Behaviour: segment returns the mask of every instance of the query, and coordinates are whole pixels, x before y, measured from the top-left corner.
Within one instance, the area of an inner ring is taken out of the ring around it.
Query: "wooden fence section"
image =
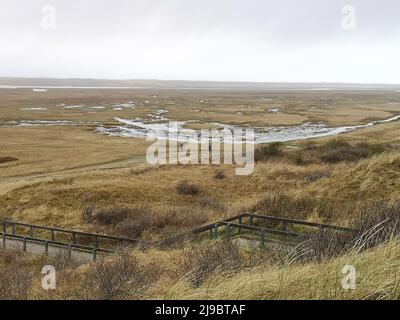
[[[94,261],[98,253],[111,253],[115,252],[115,247],[124,245],[139,246],[144,246],[149,245],[144,242],[139,240],[121,237],[111,236],[101,234],[78,231],[39,225],[23,223],[6,220],[2,224],[2,239],[3,247],[6,247],[7,239],[22,242],[25,251],[27,243],[40,244],[44,246],[44,250],[47,255],[49,246],[68,249],[69,255],[74,250],[93,254]]]
[[[17,241],[21,241],[25,251],[27,242],[43,245],[46,255],[50,246],[66,248],[70,254],[72,250],[80,251],[92,254],[94,261],[98,253],[111,253],[115,252],[116,247],[126,245],[139,247],[143,248],[154,247],[164,248],[188,240],[193,240],[194,236],[209,234],[209,239],[217,239],[222,237],[229,240],[233,237],[243,235],[247,231],[259,238],[261,246],[265,246],[266,242],[271,240],[275,237],[280,237],[289,243],[301,241],[309,236],[325,230],[331,230],[339,232],[356,232],[356,230],[333,225],[314,223],[301,220],[271,216],[254,213],[245,213],[210,224],[196,228],[180,234],[152,243],[148,243],[140,240],[85,232],[17,222],[7,220],[2,222],[2,233],[3,247],[5,247],[7,239]],[[309,228],[312,230],[304,230],[304,228]]]
[[[230,239],[233,235],[233,230],[237,229],[237,234],[241,234],[244,230],[257,232],[262,246],[264,246],[268,236],[271,235],[276,235],[286,237],[284,238],[300,241],[310,235],[317,232],[321,232],[325,230],[330,230],[344,232],[356,232],[356,230],[348,228],[332,225],[309,222],[301,220],[277,217],[252,213],[245,213],[211,224],[196,228],[184,233],[170,237],[159,242],[158,245],[164,247],[186,240],[190,240],[193,236],[207,232],[209,232],[209,239],[217,239],[221,236]],[[310,227],[315,231],[307,232],[289,231],[290,226]],[[266,221],[276,224],[272,227],[255,226],[257,220]]]
[[[321,231],[326,230],[331,230],[349,232],[355,232],[356,230],[349,228],[332,225],[327,224],[315,223],[301,220],[286,218],[272,216],[264,215],[249,213],[245,213],[239,216],[243,218],[248,217],[251,225],[254,221],[254,219],[258,219],[266,221],[277,222],[282,223],[285,229],[289,225],[305,226],[317,228]]]

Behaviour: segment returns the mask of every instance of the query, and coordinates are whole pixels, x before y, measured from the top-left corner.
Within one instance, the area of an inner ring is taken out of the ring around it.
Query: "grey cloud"
[[[121,78],[143,78],[272,81],[311,81],[400,82],[400,21],[399,17],[400,3],[395,0],[275,0],[104,0],[69,1],[65,0],[1,0],[0,8],[0,75],[9,76],[96,77]],[[341,25],[342,7],[348,3],[356,8],[357,30],[343,30]],[[56,30],[45,30],[41,29],[42,7],[51,4],[57,9]]]

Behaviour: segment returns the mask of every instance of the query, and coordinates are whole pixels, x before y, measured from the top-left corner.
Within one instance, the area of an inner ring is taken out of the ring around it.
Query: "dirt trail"
[[[128,159],[112,161],[113,162],[102,163],[67,169],[60,170],[56,171],[52,171],[45,173],[34,173],[27,175],[16,176],[0,177],[0,195],[19,187],[24,184],[36,180],[51,178],[68,174],[77,173],[81,173],[99,170],[108,170],[126,168],[132,167],[134,165],[142,165],[146,164],[145,156],[135,156],[135,157]]]

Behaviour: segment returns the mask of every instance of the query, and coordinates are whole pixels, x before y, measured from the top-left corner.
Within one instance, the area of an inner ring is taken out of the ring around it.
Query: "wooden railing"
[[[272,216],[264,215],[249,213],[243,213],[241,218],[248,217],[250,221],[255,219],[266,220],[273,222],[278,222],[282,223],[285,227],[288,225],[296,225],[303,226],[314,227],[320,230],[332,230],[348,232],[352,232],[356,231],[356,230],[349,228],[332,225],[327,224],[315,223],[301,220],[286,218]]]
[[[269,235],[276,235],[297,240],[300,240],[316,232],[302,232],[290,231],[289,228],[291,225],[296,226],[310,227],[315,229],[319,232],[326,230],[330,230],[344,232],[356,232],[356,230],[348,228],[333,225],[316,223],[300,220],[264,215],[253,213],[245,213],[220,221],[200,227],[191,230],[162,240],[158,244],[159,246],[164,247],[191,238],[191,236],[209,232],[210,239],[217,239],[220,233],[221,227],[225,227],[223,233],[229,240],[231,237],[233,228],[237,229],[239,235],[244,230],[253,231],[257,231],[263,246],[267,240],[265,238]],[[268,221],[273,223],[277,223],[281,224],[282,229],[264,227],[255,225],[256,220]],[[248,224],[244,224],[244,219],[248,219]]]
[[[126,245],[143,246],[148,245],[144,242],[139,240],[127,238],[73,230],[37,225],[6,220],[2,222],[2,230],[1,232],[3,247],[6,247],[7,239],[22,242],[25,251],[27,243],[32,243],[44,245],[44,251],[47,255],[49,246],[67,248],[70,255],[74,250],[93,254],[94,261],[98,253],[113,253],[116,246]]]
[[[139,240],[129,238],[105,235],[38,225],[5,220],[2,224],[2,232],[1,232],[4,248],[8,239],[22,242],[24,251],[26,248],[26,243],[33,243],[44,245],[44,251],[47,255],[49,246],[59,247],[68,249],[69,254],[74,250],[91,253],[95,261],[98,253],[111,253],[115,252],[116,247],[125,245],[141,247],[141,248],[158,247],[164,248],[186,240],[191,240],[193,236],[199,235],[209,232],[209,239],[217,239],[220,237],[224,237],[229,240],[235,235],[234,230],[237,231],[236,235],[240,235],[245,231],[254,232],[259,238],[262,247],[266,242],[271,240],[273,236],[283,238],[287,241],[300,241],[309,236],[325,230],[331,230],[339,232],[356,232],[356,230],[338,226],[309,222],[301,220],[271,216],[254,213],[245,213],[210,224],[192,229],[186,232],[166,238],[160,241],[149,243]],[[313,229],[313,231],[305,231],[303,227],[308,227]],[[256,225],[261,223],[270,223],[270,226]],[[293,226],[297,228],[293,231]]]

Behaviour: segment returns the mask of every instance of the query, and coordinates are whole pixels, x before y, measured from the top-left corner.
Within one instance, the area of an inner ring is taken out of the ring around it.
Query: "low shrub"
[[[254,153],[254,158],[256,162],[265,161],[270,158],[279,156],[281,153],[281,148],[283,144],[280,142],[274,142],[267,145],[257,148]]]
[[[204,197],[199,200],[199,203],[202,208],[209,208],[216,211],[220,211],[224,210],[224,204],[219,201],[215,199],[208,197]]]
[[[152,215],[154,218],[154,226],[159,229],[162,229],[167,227],[184,228],[186,229],[196,227],[206,222],[208,217],[207,211],[199,210],[195,210],[192,208],[169,207],[165,208],[162,208],[154,211]]]
[[[321,179],[328,178],[330,177],[330,173],[326,171],[315,171],[313,172],[309,172],[311,173],[307,174],[306,179],[308,182],[313,182],[317,181]]]
[[[131,238],[136,238],[141,236],[145,231],[149,230],[158,231],[155,230],[166,231],[170,228],[173,230],[180,229],[186,229],[193,228],[207,221],[207,211],[201,210],[197,210],[175,207],[151,208],[144,206],[138,206],[129,208],[114,208],[103,210],[93,214],[93,218],[89,222],[102,226],[111,227],[114,233]]]
[[[12,250],[4,250],[0,249],[0,264],[1,268],[0,287],[0,300],[27,300],[29,295],[29,291],[34,280],[34,278],[31,271],[24,270],[21,266],[23,265],[22,257],[20,252]]]
[[[109,300],[135,298],[141,298],[148,290],[152,283],[156,282],[160,274],[160,270],[156,264],[150,265],[141,265],[138,261],[132,254],[124,251],[109,258],[101,259],[91,265],[91,267],[85,277],[82,290],[87,298],[92,299]]]
[[[214,177],[216,179],[223,179],[227,176],[225,176],[225,172],[223,170],[219,170],[215,172]]]
[[[400,232],[400,202],[389,203],[381,201],[379,202],[366,204],[362,207],[358,209],[357,216],[351,224],[351,228],[356,232],[347,232],[341,231],[325,230],[315,235],[310,236],[302,245],[302,250],[309,253],[302,258],[305,259],[320,261],[345,254],[352,250],[359,252],[372,248],[385,243],[390,240],[397,237]]]
[[[322,145],[322,148],[326,148],[331,149],[336,148],[349,147],[351,146],[348,142],[340,138],[334,138],[329,140]]]
[[[190,184],[187,180],[183,180],[176,186],[176,190],[179,195],[196,195],[200,192],[199,188],[195,185],[194,184]]]
[[[197,287],[204,283],[217,269],[220,272],[240,268],[241,264],[241,260],[238,247],[230,241],[219,241],[214,243],[206,243],[199,245],[191,245],[185,248],[182,254],[177,261],[178,269],[177,271],[178,275],[183,275],[193,286]]]
[[[6,163],[9,162],[18,161],[18,159],[13,157],[8,157],[8,156],[6,157],[0,157],[0,164]]]
[[[381,144],[372,144],[365,142],[352,145],[345,141],[340,139],[332,139],[325,143],[320,149],[321,153],[318,158],[327,163],[336,163],[344,161],[357,161],[361,159],[366,158],[371,155],[381,153],[385,151],[385,146]]]
[[[311,196],[297,196],[289,194],[281,193],[275,193],[264,196],[261,200],[259,200],[256,204],[250,208],[249,212],[256,212],[260,214],[279,216],[285,217],[300,218],[305,218],[316,210],[326,210],[327,204],[324,200],[315,198]]]
[[[94,219],[94,211],[95,207],[92,205],[87,205],[83,208],[81,218],[84,222],[92,222]]]
[[[319,157],[323,162],[330,163],[336,163],[346,161],[356,161],[367,157],[370,155],[369,151],[363,148],[350,146],[348,147],[340,147],[332,149],[324,150]]]
[[[115,225],[119,223],[127,218],[130,212],[130,210],[126,208],[112,208],[110,209],[101,210],[95,214],[94,219],[97,222],[102,225]]]
[[[296,151],[298,152],[294,152],[291,158],[294,163],[295,164],[301,166],[301,165],[305,165],[309,162],[305,159],[304,153],[301,151]]]
[[[139,214],[141,215],[130,217],[120,222],[115,226],[116,230],[119,234],[133,238],[139,237],[145,230],[150,229],[154,226],[154,222],[152,217],[148,215],[143,214]]]
[[[377,154],[382,153],[386,150],[386,146],[382,144],[378,143],[374,143],[362,142],[357,144],[358,147],[365,149],[369,151],[369,154]]]

